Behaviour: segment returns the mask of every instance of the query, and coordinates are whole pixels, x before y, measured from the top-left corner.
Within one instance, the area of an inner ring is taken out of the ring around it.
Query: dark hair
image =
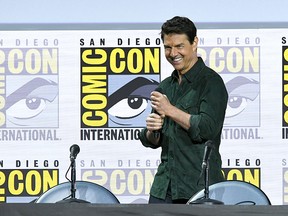
[[[165,35],[167,35],[172,33],[181,34],[186,34],[190,43],[192,44],[197,33],[197,30],[194,24],[191,20],[186,17],[184,17],[176,16],[169,20],[168,20],[162,25],[161,30],[161,38],[163,42],[164,36]]]

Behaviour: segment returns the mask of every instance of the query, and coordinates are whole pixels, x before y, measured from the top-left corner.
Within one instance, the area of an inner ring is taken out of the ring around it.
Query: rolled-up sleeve
[[[228,94],[224,84],[221,78],[217,76],[212,77],[206,84],[200,100],[200,104],[199,113],[195,115],[196,114],[191,114],[190,123],[190,128],[188,129],[188,133],[190,137],[193,141],[197,141],[213,139],[221,131],[223,124],[227,103],[228,98]]]
[[[193,141],[196,142],[201,142],[202,138],[201,140],[200,133],[199,125],[201,118],[201,116],[199,115],[191,115],[190,120],[190,128],[188,130],[188,134]]]
[[[148,147],[155,149],[161,147],[153,144],[154,143],[149,142],[149,141],[146,136],[147,130],[147,128],[143,128],[140,132],[139,134],[139,138],[143,146]]]

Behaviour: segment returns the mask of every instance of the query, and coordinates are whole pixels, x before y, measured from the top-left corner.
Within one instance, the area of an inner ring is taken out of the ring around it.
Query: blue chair
[[[69,182],[65,182],[55,186],[43,193],[39,198],[35,200],[35,203],[49,203],[66,202],[64,201],[71,202],[80,202],[82,201],[90,203],[113,204],[118,204],[120,203],[116,196],[114,194],[104,187],[97,184],[91,182],[81,181],[76,181],[75,185],[76,185],[75,199],[69,199],[67,200],[65,199],[71,195],[71,183]]]
[[[224,205],[271,205],[270,201],[266,194],[259,188],[247,182],[239,181],[231,180],[233,181],[226,181],[214,184],[209,186],[209,198],[211,199],[220,201],[224,203]],[[186,204],[193,204],[194,201],[201,201],[205,197],[204,193],[204,189],[194,194]]]

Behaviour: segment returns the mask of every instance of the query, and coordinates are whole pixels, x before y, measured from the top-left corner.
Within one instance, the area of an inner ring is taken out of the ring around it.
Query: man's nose
[[[177,49],[174,47],[171,48],[170,56],[173,57],[177,55]]]

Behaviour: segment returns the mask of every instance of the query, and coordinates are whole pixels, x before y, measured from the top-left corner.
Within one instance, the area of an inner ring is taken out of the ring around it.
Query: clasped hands
[[[151,100],[152,113],[149,114],[146,120],[146,126],[149,131],[156,131],[161,129],[163,125],[165,117],[167,116],[169,108],[167,108],[171,105],[166,95],[160,93],[156,91],[153,91],[150,98]]]

